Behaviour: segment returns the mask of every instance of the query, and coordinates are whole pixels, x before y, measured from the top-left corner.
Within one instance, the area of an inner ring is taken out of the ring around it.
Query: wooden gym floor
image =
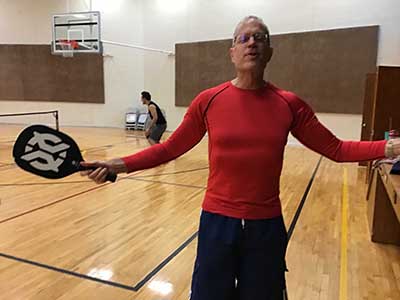
[[[202,198],[204,194],[208,170],[206,138],[190,152],[174,161],[156,168],[120,176],[117,182],[98,185],[76,174],[60,180],[48,180],[23,172],[12,163],[11,148],[22,126],[1,124],[0,129],[0,299],[98,299],[183,300],[188,298],[196,245],[196,234]],[[364,170],[355,164],[336,164],[302,147],[287,146],[281,182],[281,196],[286,225],[292,234],[288,245],[287,260],[288,267],[287,282],[290,300],[400,299],[400,247],[371,243],[369,235],[366,210]],[[120,129],[80,128],[61,129],[75,138],[87,160],[101,160],[133,153],[148,146],[141,132],[126,132]],[[301,203],[303,207],[293,230],[295,216]],[[343,239],[341,233],[347,231],[347,236]]]

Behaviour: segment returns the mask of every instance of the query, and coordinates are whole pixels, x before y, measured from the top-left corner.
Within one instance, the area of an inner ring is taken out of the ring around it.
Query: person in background
[[[160,140],[167,127],[167,123],[165,118],[159,106],[155,102],[151,101],[151,94],[146,91],[141,91],[141,99],[143,104],[148,106],[148,110],[151,120],[149,127],[145,131],[145,135],[150,145],[154,145],[160,142]]]

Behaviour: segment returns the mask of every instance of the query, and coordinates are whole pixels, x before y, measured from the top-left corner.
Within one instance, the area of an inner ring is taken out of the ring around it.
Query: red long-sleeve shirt
[[[140,152],[123,158],[129,172],[153,167],[172,160],[188,151],[200,141],[207,131],[209,138],[209,175],[207,189],[202,207],[207,211],[237,218],[250,219],[272,218],[281,214],[281,206],[279,196],[279,184],[283,160],[284,149],[290,132],[302,143],[309,148],[335,161],[344,162],[370,160],[384,157],[385,141],[366,142],[352,141],[341,141],[320,123],[312,110],[307,104],[292,93],[281,90],[268,83],[265,87],[255,90],[246,90],[235,87],[230,81],[204,91],[195,98],[188,109],[183,121],[166,142],[148,148]]]

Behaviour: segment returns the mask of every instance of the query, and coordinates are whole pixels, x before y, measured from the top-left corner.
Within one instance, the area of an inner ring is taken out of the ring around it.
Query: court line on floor
[[[138,178],[153,177],[167,175],[172,175],[186,173],[193,172],[201,170],[205,170],[209,168],[208,166],[206,167],[204,167],[192,169],[180,171],[169,172],[163,173],[152,174],[144,175],[140,175],[136,177],[134,175],[134,178]]]
[[[319,159],[319,160],[314,170],[305,190],[301,199],[299,205],[293,218],[290,224],[288,232],[288,242],[289,242],[292,236],[298,220],[302,211],[303,208],[308,195],[318,170],[323,157],[321,155]],[[285,297],[285,299],[288,299],[288,292],[287,285],[284,291]]]
[[[2,144],[11,143],[15,143],[15,140],[7,140],[5,141],[0,141],[0,146]]]
[[[108,285],[128,290],[132,291],[136,291],[138,290],[134,287],[116,282],[97,278],[89,276],[84,274],[71,271],[57,267],[42,263],[41,263],[26,259],[3,253],[0,253],[0,257],[35,266],[65,274],[80,278],[89,280]]]
[[[76,193],[55,201],[47,203],[43,205],[29,210],[18,214],[8,218],[0,220],[0,224],[17,218],[28,214],[36,211],[56,204],[67,200],[91,191],[95,190],[111,183],[106,183],[101,185],[97,185],[92,188]],[[188,185],[171,183],[155,181],[147,180],[133,177],[145,171],[146,170],[141,170],[129,175],[120,178],[117,182],[121,180],[127,180],[125,179],[133,180],[149,182],[160,183],[172,185],[177,186],[194,188],[201,189],[205,189],[205,187],[199,186]],[[69,182],[39,183],[14,184],[0,184],[0,187],[17,186],[45,185],[52,184],[80,183],[91,182],[89,181],[80,181],[76,182]],[[179,171],[184,173],[185,171]],[[190,169],[186,171],[191,171]]]
[[[102,150],[102,148],[104,148],[108,149],[118,145],[126,144],[130,144],[132,142],[130,141],[123,141],[119,142],[115,142],[117,143],[103,145],[92,147],[87,148],[83,148],[82,151],[90,152],[94,152],[97,151]],[[144,146],[144,148],[136,149],[139,151],[143,150],[147,147]],[[134,137],[136,138],[143,139],[147,139],[144,137]],[[128,135],[126,138],[132,137]]]
[[[44,205],[23,212],[8,218],[0,220],[0,224],[7,222],[20,217],[31,213],[42,209],[46,208],[64,201],[86,193],[103,187],[109,184],[110,183],[108,183],[97,186],[94,186],[94,187],[87,190],[81,191],[79,192],[65,197],[52,202],[47,203]]]
[[[346,167],[343,167],[343,184],[342,197],[341,232],[341,241],[340,264],[340,270],[339,293],[339,300],[347,300],[347,258],[348,226],[348,222],[347,224],[348,216],[348,182],[347,171]]]
[[[87,152],[95,152],[97,151],[109,149],[113,147],[115,145],[113,144],[109,144],[107,145],[103,145],[89,148],[83,149],[81,149],[81,151],[82,153]]]
[[[1,163],[0,167],[4,167],[15,166],[15,163]]]
[[[135,173],[124,177],[120,177],[119,181],[120,180],[127,179],[139,178],[140,179],[149,177],[153,177],[167,175],[172,175],[186,173],[193,172],[195,171],[208,169],[208,165],[207,167],[178,171],[173,172],[161,173],[145,175],[139,175],[146,170],[142,170]],[[75,184],[76,183],[80,183],[91,182],[91,180],[82,180],[81,181],[77,181],[55,182],[45,182],[17,183],[0,183],[0,187],[19,186],[24,186],[45,185],[69,184],[71,183]],[[1,165],[0,168],[2,167]]]
[[[138,290],[142,287],[171,261],[190,244],[198,235],[198,231],[197,231],[193,234],[172,253],[165,259],[156,267],[143,278],[140,282],[135,285],[135,288]]]
[[[89,180],[83,180],[81,181],[75,181],[57,182],[47,182],[39,183],[41,182],[23,183],[4,183],[6,184],[1,183],[0,186],[0,187],[19,186],[26,186],[45,185],[55,185],[66,184],[85,183],[89,183],[93,181]]]
[[[103,184],[94,186],[94,187],[87,190],[82,191],[75,194],[70,195],[52,202],[46,203],[46,204],[29,210],[18,214],[14,216],[1,220],[0,219],[0,224],[28,214],[36,211],[59,203],[70,199],[88,192],[101,188],[113,183],[109,182],[108,182]],[[137,174],[142,172],[145,170],[141,170],[131,175],[126,176],[119,179],[120,180],[127,179],[131,176],[137,175]],[[45,183],[43,184],[47,184],[49,183]]]
[[[170,185],[182,187],[194,188],[201,189],[206,189],[206,187],[202,186],[189,185],[185,184],[173,183],[161,181],[147,179],[137,178],[124,178],[126,179],[138,181],[148,182],[153,183],[165,184]]]
[[[155,268],[149,273],[138,283],[134,287],[114,282],[100,279],[79,273],[74,272],[56,267],[44,264],[13,256],[6,254],[0,253],[0,256],[6,258],[33,265],[55,271],[89,280],[94,281],[108,285],[121,288],[126,289],[133,291],[138,291],[142,287],[161,270],[174,258],[190,244],[197,236],[198,232],[197,231],[182,244],[170,255],[165,259]],[[288,238],[289,240],[294,229],[303,206],[315,177],[317,171],[321,162],[322,158],[321,157],[312,175],[304,193],[300,204],[296,212],[296,214],[290,225],[290,236],[288,233]],[[123,179],[129,179],[138,180],[133,178],[125,178]]]
[[[128,141],[120,141],[122,142],[118,142],[111,144],[102,145],[86,148],[81,149],[82,151],[89,152],[93,152],[98,151],[104,149],[109,149],[115,146],[125,144],[129,144],[132,142]],[[139,148],[141,149],[136,149],[139,151],[144,149],[146,148]]]
[[[126,135],[127,138],[132,138],[143,139],[147,140],[148,139],[144,136],[130,135]]]
[[[301,213],[308,195],[314,180],[319,167],[322,160],[322,156],[321,156],[315,168],[304,192],[301,200],[294,216],[289,227],[288,234],[288,241],[289,241],[294,231],[296,225]]]
[[[101,279],[65,269],[42,263],[26,259],[3,253],[0,253],[0,257],[35,266],[60,273],[69,275],[83,279],[89,280],[119,288],[136,292],[142,287],[153,277],[166,265],[181,252],[196,238],[198,233],[196,232],[185,241],[172,253],[157,266],[151,271],[140,281],[136,285],[132,286],[120,283],[114,281],[106,280]]]

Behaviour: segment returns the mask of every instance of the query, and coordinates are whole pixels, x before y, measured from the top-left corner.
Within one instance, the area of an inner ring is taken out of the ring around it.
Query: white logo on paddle
[[[31,166],[37,169],[44,171],[49,171],[51,170],[55,172],[59,171],[58,167],[63,163],[66,156],[67,150],[71,146],[61,142],[62,140],[58,137],[54,135],[47,133],[39,133],[34,131],[33,136],[28,142],[25,148],[25,154],[20,158],[29,162]],[[37,144],[40,150],[32,152],[33,148]],[[49,154],[50,153],[54,154],[58,153],[58,157],[54,159],[53,155]],[[47,144],[47,141],[51,141],[54,145]],[[40,162],[38,159],[42,159]],[[41,161],[45,161],[45,163],[41,162]]]

